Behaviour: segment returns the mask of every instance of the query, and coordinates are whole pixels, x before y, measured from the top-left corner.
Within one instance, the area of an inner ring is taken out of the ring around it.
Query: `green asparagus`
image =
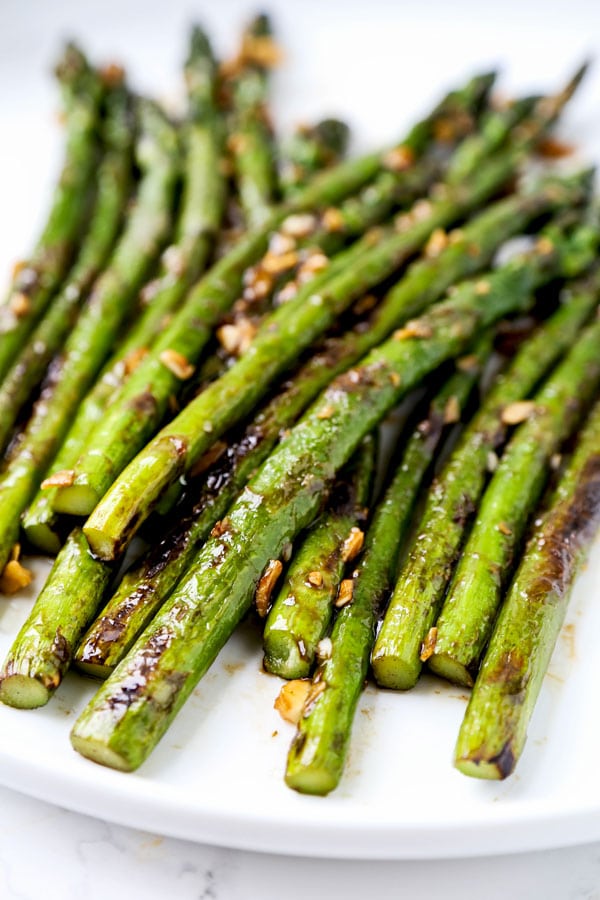
[[[556,198],[555,183],[551,178],[537,197],[526,193],[494,203],[458,232],[452,232],[446,245],[425,259],[412,263],[403,277],[374,309],[368,320],[341,337],[329,339],[320,351],[311,357],[289,385],[260,411],[254,422],[231,442],[226,451],[202,476],[203,488],[191,511],[179,518],[173,529],[141,562],[125,575],[115,594],[85,637],[77,653],[76,661],[84,670],[104,675],[118,663],[169,593],[216,522],[225,516],[228,507],[254,471],[266,458],[284,430],[290,427],[308,404],[333,377],[349,367],[409,318],[420,313],[441,296],[449,286],[488,265],[501,242],[521,229],[544,209],[544,192],[548,189],[547,199]]]
[[[575,577],[582,566],[600,524],[600,405],[596,404],[579,437],[575,452],[553,495],[544,516],[536,525],[499,615],[460,730],[455,753],[455,766],[465,774],[482,778],[504,778],[512,773],[525,745],[527,728],[554,647],[561,628]]]
[[[184,128],[184,150],[183,192],[173,245],[164,252],[162,266],[157,276],[141,292],[147,303],[104,368],[101,375],[78,409],[73,422],[48,474],[70,470],[76,463],[94,425],[100,421],[111,398],[151,345],[168,317],[177,307],[186,292],[207,264],[223,214],[225,186],[219,167],[222,144],[222,131],[215,105],[215,63],[210,46],[202,30],[196,27],[192,32],[190,51],[185,67],[188,101],[188,113]],[[24,519],[23,526],[29,540],[46,552],[57,553],[62,543],[57,516],[52,506],[57,489],[49,487],[37,493]]]
[[[75,45],[69,43],[57,68],[57,74],[63,90],[67,132],[65,160],[58,185],[55,190],[48,220],[30,259],[18,266],[7,299],[0,307],[0,381],[4,377],[58,288],[75,252],[88,209],[97,163],[100,105],[103,89],[100,75],[90,68],[82,53]]]
[[[303,793],[325,794],[337,787],[342,774],[349,743],[354,714],[367,673],[379,610],[393,581],[400,547],[409,528],[415,501],[447,430],[463,413],[475,381],[491,349],[489,335],[480,342],[467,368],[450,377],[432,401],[427,415],[410,434],[387,490],[377,507],[367,533],[364,552],[348,583],[348,601],[338,612],[306,705],[299,721],[297,731],[288,755],[285,779],[289,786]]]
[[[505,450],[481,501],[477,516],[458,563],[438,620],[428,665],[434,672],[457,683],[472,685],[481,656],[490,636],[504,587],[526,526],[547,479],[551,457],[577,426],[583,414],[596,395],[600,384],[600,361],[598,357],[600,342],[600,321],[596,321],[585,329],[569,353],[533,398],[528,417],[517,430]],[[503,419],[508,422],[514,406],[503,409]]]
[[[133,137],[126,90],[121,86],[109,92],[107,98],[107,117],[102,129],[104,154],[97,173],[97,195],[90,225],[75,264],[69,273],[61,290],[19,354],[0,385],[0,450],[5,449],[19,414],[33,391],[39,384],[52,358],[58,350],[72,326],[92,284],[104,265],[116,240],[131,186],[131,148]]]
[[[19,519],[67,428],[73,409],[89,387],[109,351],[128,312],[128,306],[151,266],[170,228],[170,213],[178,172],[178,157],[175,131],[156,106],[140,100],[141,132],[136,151],[138,164],[143,173],[135,206],[107,267],[95,283],[88,301],[66,343],[63,351],[51,368],[26,429],[0,476],[0,571],[4,568],[19,533]]]
[[[349,465],[340,474],[323,514],[311,528],[294,554],[285,575],[285,582],[272,604],[265,625],[263,638],[265,670],[288,679],[306,677],[312,670],[319,642],[327,631],[346,563],[360,552],[363,535],[364,508],[368,504],[374,466],[374,442],[367,438]]]
[[[115,670],[76,721],[70,738],[76,750],[96,761],[125,770],[135,769],[147,757],[250,605],[256,585],[269,562],[280,557],[288,543],[316,518],[324,491],[364,437],[403,396],[446,359],[462,354],[478,332],[493,325],[499,318],[527,307],[532,287],[565,271],[589,264],[598,244],[595,229],[584,229],[590,243],[587,254],[582,252],[582,234],[538,248],[488,276],[489,293],[482,297],[479,280],[459,286],[450,298],[405,328],[368,355],[362,364],[337,377],[260,469],[228,512],[226,523],[207,542],[173,594],[122,663]]]
[[[101,558],[113,559],[122,552],[163,493],[183,474],[188,471],[225,430],[250,411],[277,376],[293,363],[303,349],[313,343],[358,296],[390,275],[423,244],[435,229],[448,224],[488,198],[503,181],[516,160],[510,152],[480,167],[476,178],[414,210],[407,229],[389,233],[368,250],[369,236],[342,255],[344,264],[349,257],[356,260],[355,265],[344,265],[342,271],[321,283],[318,277],[294,298],[267,318],[247,353],[219,379],[194,400],[142,450],[107,491],[87,522],[85,532],[95,553]],[[124,459],[126,451],[121,435],[123,414],[118,411],[103,421],[103,433],[108,439],[85,458],[85,469],[78,465],[73,486],[58,493],[57,504],[64,512],[69,510],[60,498],[67,489],[85,500],[78,510],[85,513],[102,496],[112,479],[107,473],[117,471],[116,459]],[[132,451],[132,430],[128,428],[129,446]],[[365,248],[362,257],[355,256],[363,243]],[[140,477],[145,484],[140,492]]]
[[[384,687],[407,689],[415,685],[422,667],[421,655],[426,637],[434,624],[467,529],[484,487],[487,473],[506,437],[507,426],[502,423],[502,410],[512,404],[526,399],[544,375],[570,347],[582,326],[596,308],[599,276],[597,272],[565,294],[563,304],[522,348],[507,371],[501,375],[434,483],[417,530],[418,538],[411,546],[388,608],[373,651],[372,664],[376,681]]]

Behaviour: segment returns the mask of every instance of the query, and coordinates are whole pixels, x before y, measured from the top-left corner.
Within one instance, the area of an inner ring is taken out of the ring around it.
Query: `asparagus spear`
[[[599,274],[595,272],[588,281],[581,282],[565,293],[562,305],[520,350],[508,370],[500,376],[433,485],[417,530],[419,537],[411,546],[384,618],[372,655],[372,667],[377,682],[384,687],[408,689],[416,683],[422,666],[421,653],[425,638],[434,624],[469,522],[482,494],[490,460],[495,463],[495,453],[505,441],[507,427],[502,421],[503,409],[528,397],[544,375],[569,348],[585,321],[596,307]]]
[[[203,489],[189,512],[181,517],[178,510],[176,526],[123,579],[115,594],[84,638],[75,658],[83,670],[105,675],[123,656],[173,588],[216,522],[225,516],[227,509],[254,471],[266,458],[283,432],[293,424],[308,404],[333,377],[348,368],[410,317],[418,314],[441,296],[449,286],[486,266],[502,241],[523,228],[544,209],[544,191],[547,199],[556,198],[555,183],[551,178],[538,194],[522,194],[497,202],[479,214],[459,232],[453,232],[444,248],[438,240],[435,253],[411,264],[404,276],[373,311],[368,320],[341,337],[328,340],[320,351],[306,362],[297,375],[258,415],[252,424],[235,437],[226,451],[202,476]]]
[[[90,297],[66,343],[63,352],[51,369],[25,431],[0,478],[0,569],[4,568],[19,531],[19,518],[38,485],[39,479],[56,450],[67,427],[74,407],[89,387],[112,345],[128,311],[128,305],[148,272],[170,227],[170,212],[178,171],[178,160],[176,134],[159,109],[149,102],[140,101],[141,133],[136,150],[138,164],[143,172],[136,204],[106,269],[95,283]]]
[[[287,219],[289,228],[298,224],[298,218],[288,219],[289,210],[312,209],[335,202],[352,193],[386,164],[389,153],[380,156],[376,154],[349,164],[339,166],[331,172],[322,174],[296,196],[292,204],[274,211],[269,223],[252,234],[219,263],[189,296],[187,302],[168,328],[154,354],[144,361],[136,375],[120,398],[119,413],[113,411],[111,420],[104,422],[102,433],[93,435],[93,442],[101,470],[94,478],[97,484],[88,485],[89,473],[81,472],[70,492],[70,498],[57,496],[55,502],[57,508],[81,514],[89,513],[95,504],[106,491],[114,477],[133,454],[124,454],[125,443],[119,439],[116,446],[112,446],[117,429],[127,428],[129,442],[139,424],[139,415],[131,422],[131,410],[145,406],[149,415],[144,437],[140,436],[139,447],[149,438],[159,424],[169,398],[180,389],[181,379],[164,364],[160,357],[164,351],[173,351],[193,365],[207,342],[213,326],[232,303],[241,285],[242,274],[265,250],[271,229]],[[408,147],[419,146],[419,141],[424,141],[441,115],[457,114],[458,109],[470,108],[485,97],[493,80],[492,76],[480,76],[469,83],[463,91],[449,95],[432,116],[413,127],[406,141]],[[157,404],[153,415],[148,403],[148,385],[152,385],[152,395]],[[101,451],[97,446],[98,441],[110,444]],[[123,421],[129,413],[130,422]]]
[[[518,429],[507,446],[482,500],[477,517],[458,563],[436,626],[436,635],[431,644],[430,668],[438,674],[460,684],[472,685],[481,656],[490,636],[506,580],[532,510],[538,501],[547,478],[551,457],[577,426],[584,412],[595,396],[600,384],[600,361],[598,357],[600,342],[600,321],[595,321],[585,329],[567,356],[535,395],[529,417]],[[509,406],[503,413],[506,419],[512,411]]]
[[[97,198],[88,231],[75,264],[69,273],[66,282],[7,373],[0,387],[0,451],[6,447],[19,413],[42,379],[50,361],[61,345],[72,325],[89,289],[105,263],[117,237],[131,184],[131,156],[132,130],[129,114],[127,92],[120,86],[107,93],[107,117],[102,130],[104,141],[104,156],[97,172]]]
[[[237,70],[231,83],[233,131],[228,142],[235,170],[237,187],[244,217],[248,228],[260,227],[268,218],[276,200],[277,186],[277,168],[275,160],[273,135],[267,112],[268,78],[269,69],[277,59],[277,49],[272,36],[272,29],[269,17],[261,13],[249,24],[242,38],[242,49],[236,64]],[[258,45],[260,52],[255,52]]]
[[[545,513],[534,529],[497,621],[460,730],[455,753],[455,766],[466,775],[493,779],[504,778],[511,774],[523,750],[528,724],[565,615],[573,583],[584,562],[600,523],[600,404],[597,403],[579,436],[576,449],[555,491],[551,496]]]
[[[210,45],[203,31],[196,26],[192,31],[189,54],[185,66],[188,101],[188,113],[184,128],[184,164],[182,200],[175,231],[174,243],[164,251],[160,272],[141,292],[148,302],[104,367],[100,378],[81,404],[48,474],[70,470],[75,464],[95,424],[100,421],[111,398],[144,354],[162,328],[167,317],[178,305],[189,288],[207,264],[222,219],[225,197],[225,185],[219,166],[222,144],[222,129],[215,103],[216,66]],[[56,488],[47,488],[38,492],[25,517],[23,525],[29,541],[47,552],[57,553],[62,543],[57,516],[53,508]]]
[[[57,557],[58,564],[52,571],[33,608],[16,638],[0,673],[0,700],[9,705],[29,709],[44,705],[59,685],[70,661],[73,646],[77,643],[90,617],[88,597],[102,595],[107,586],[113,569],[109,566],[95,566],[86,540],[80,528],[75,528]]]
[[[489,293],[482,297],[479,280],[463,284],[447,299],[370,353],[362,364],[337,377],[251,480],[247,488],[229,510],[226,523],[206,543],[178,587],[129,654],[100,689],[76,722],[70,737],[76,750],[96,761],[125,770],[135,769],[149,754],[246,611],[268,561],[277,559],[291,540],[316,517],[324,489],[350,457],[362,439],[405,394],[445,360],[463,353],[478,331],[490,327],[498,318],[526,307],[533,287],[563,272],[589,263],[598,243],[594,229],[584,229],[591,242],[587,255],[582,253],[580,231],[576,237],[539,248],[488,276]]]
[[[88,208],[88,204],[94,181],[98,147],[97,133],[99,121],[102,86],[100,75],[91,69],[80,50],[74,44],[68,44],[56,69],[64,97],[67,133],[65,159],[59,181],[55,189],[48,220],[30,259],[18,267],[5,302],[0,307],[0,381],[4,377],[59,286],[75,252]]]
[[[349,744],[354,714],[367,673],[371,648],[374,641],[378,612],[393,581],[400,547],[409,528],[415,501],[447,430],[463,413],[475,381],[491,349],[489,336],[484,336],[467,366],[450,377],[432,401],[427,415],[410,434],[387,490],[377,507],[367,533],[364,552],[348,584],[350,600],[337,614],[326,651],[314,677],[309,702],[303,711],[288,755],[285,779],[289,786],[303,793],[325,794],[337,787],[342,774]]]
[[[350,135],[349,127],[342,121],[335,119],[325,119],[312,126],[299,126],[282,148],[279,175],[280,188],[285,198],[290,198],[299,190],[314,173],[330,167],[340,161],[345,155]]]
[[[363,537],[364,509],[369,501],[374,465],[374,442],[367,437],[350,463],[342,472],[332,490],[332,494],[322,515],[311,528],[294,554],[286,574],[285,583],[272,604],[264,629],[264,665],[267,671],[285,678],[301,678],[307,676],[312,669],[319,642],[327,630],[346,563],[360,552]]]

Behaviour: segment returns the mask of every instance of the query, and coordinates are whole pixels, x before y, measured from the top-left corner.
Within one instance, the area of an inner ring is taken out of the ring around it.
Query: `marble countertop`
[[[0,794],[4,822],[8,824],[0,835],[0,897],[4,900],[81,900],[104,900],[108,897],[131,900],[162,900],[167,897],[185,900],[303,900],[307,897],[352,900],[366,897],[375,884],[381,897],[419,897],[423,900],[462,900],[466,896],[485,896],[487,900],[532,900],[595,900],[600,897],[600,844],[537,853],[463,860],[406,862],[372,862],[315,860],[244,852],[174,840],[79,815],[2,788]]]

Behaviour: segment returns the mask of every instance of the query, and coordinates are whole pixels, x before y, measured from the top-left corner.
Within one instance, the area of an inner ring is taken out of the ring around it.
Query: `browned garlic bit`
[[[324,581],[322,573],[318,571],[310,571],[306,577],[307,583],[314,587],[319,588],[323,586],[323,581]]]
[[[20,550],[20,544],[16,543],[12,548],[10,558],[3,571],[0,576],[0,593],[9,594],[13,594],[26,587],[33,581],[33,574],[19,562]]]
[[[248,318],[239,318],[236,322],[223,325],[217,329],[217,337],[222,347],[231,355],[240,355],[247,351],[253,340],[257,331],[257,327]]]
[[[477,357],[473,354],[471,354],[460,358],[456,361],[456,366],[460,371],[469,372],[474,370],[478,367],[478,362]]]
[[[271,594],[276,583],[283,569],[281,561],[277,559],[272,559],[269,562],[261,578],[258,583],[255,595],[255,605],[259,616],[264,617],[267,615]]]
[[[412,338],[426,339],[431,337],[433,332],[430,326],[417,320],[414,320],[402,328],[396,330],[393,334],[394,340],[404,340]]]
[[[327,405],[316,413],[316,418],[323,420],[327,420],[327,419],[331,418],[334,412],[334,407],[330,405]]]
[[[435,626],[430,628],[422,644],[420,655],[420,661],[425,662],[434,654],[437,638],[438,630]]]
[[[449,240],[448,236],[444,230],[440,228],[434,230],[425,247],[424,254],[427,258],[432,259],[438,257],[444,249],[448,246]]]
[[[485,296],[489,294],[491,289],[490,282],[483,280],[479,280],[475,285],[475,293],[479,296]]]
[[[456,396],[450,396],[447,401],[444,410],[444,424],[454,424],[460,420],[460,407],[458,399]]]
[[[399,374],[395,372],[391,372],[390,374],[389,372],[389,379],[392,384],[392,385],[396,387],[400,385],[401,381],[401,378]]]
[[[364,542],[364,532],[359,528],[355,526],[352,527],[348,536],[343,543],[341,556],[344,562],[348,562],[355,558],[361,550]]]
[[[512,535],[512,531],[510,527],[504,522],[500,522],[497,526],[498,531],[500,531],[503,535],[508,536]]]
[[[296,726],[301,718],[305,703],[308,697],[311,687],[311,682],[307,679],[295,679],[287,682],[283,685],[274,703],[274,707],[284,720]]]
[[[42,490],[53,487],[69,487],[74,483],[75,477],[75,471],[70,469],[68,470],[60,470],[51,474],[50,476],[43,480],[40,486]]]
[[[550,255],[555,250],[554,245],[552,241],[547,237],[542,237],[537,240],[535,247],[538,253],[542,255]]]
[[[324,211],[321,221],[323,227],[330,233],[336,233],[344,230],[344,219],[340,210],[334,207],[330,207]]]
[[[410,147],[401,145],[391,149],[385,153],[382,160],[385,167],[394,172],[400,172],[405,170],[413,164],[414,160],[414,153]]]
[[[178,378],[182,380],[187,380],[192,376],[195,370],[195,366],[190,363],[184,355],[172,349],[166,349],[160,353],[159,358],[163,365],[173,373]]]
[[[341,608],[351,603],[353,596],[353,591],[354,583],[352,579],[343,579],[340,586],[337,598],[336,597],[335,605],[337,608]]]
[[[504,425],[514,425],[522,423],[532,415],[535,409],[535,403],[532,401],[516,401],[503,408],[501,415],[501,420]]]
[[[264,271],[271,275],[277,275],[290,270],[296,266],[298,262],[298,255],[296,251],[292,250],[285,253],[279,254],[268,252],[263,258],[261,262],[261,266]]]
[[[280,231],[285,235],[295,238],[304,238],[314,232],[317,224],[317,219],[312,213],[297,213],[289,216],[284,220],[280,227]]]
[[[16,318],[24,318],[29,312],[31,308],[30,298],[24,292],[16,292],[11,296],[9,305],[12,312]]]
[[[140,347],[133,350],[124,358],[123,363],[124,374],[128,375],[135,371],[143,360],[148,354],[148,348],[144,347]]]
[[[304,283],[312,279],[318,273],[326,269],[329,264],[329,259],[320,251],[314,251],[309,254],[299,267],[297,277],[299,283]]]

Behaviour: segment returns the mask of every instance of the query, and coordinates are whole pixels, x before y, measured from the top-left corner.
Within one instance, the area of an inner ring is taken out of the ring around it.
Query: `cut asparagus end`
[[[473,678],[465,666],[458,660],[447,653],[442,652],[433,654],[428,661],[428,668],[435,674],[457,685],[465,687],[473,687]]]
[[[420,661],[407,660],[399,656],[387,653],[379,656],[374,656],[372,660],[373,673],[377,684],[381,687],[397,690],[407,690],[413,688],[417,682],[422,668]]]
[[[58,535],[52,528],[51,523],[41,522],[38,522],[24,525],[24,530],[28,543],[44,553],[55,557],[59,552],[62,546],[61,541]]]
[[[285,776],[285,783],[291,788],[299,793],[322,796],[326,795],[336,788],[339,782],[339,774],[330,771],[321,765],[315,764],[305,764],[298,760],[289,763]]]
[[[105,664],[95,663],[80,659],[76,656],[73,661],[73,663],[76,669],[86,675],[104,680],[112,674],[114,667]]]
[[[5,675],[0,683],[0,701],[5,704],[19,709],[31,709],[38,708],[47,704],[53,693],[37,678],[21,674],[12,675]]]
[[[76,725],[70,736],[72,746],[78,753],[96,763],[121,771],[128,772],[133,771],[135,767],[126,759],[120,754],[113,750],[100,740],[86,735],[77,734]]]
[[[119,556],[119,544],[101,528],[92,526],[89,523],[84,526],[83,530],[93,554],[98,558],[105,561],[113,561]]]
[[[59,488],[54,499],[53,505],[55,512],[78,516],[88,516],[97,504],[101,498],[97,494],[95,490],[88,484],[83,484],[75,482],[74,484]]]
[[[491,756],[475,751],[463,754],[456,753],[454,765],[461,773],[470,777],[488,780],[502,780],[510,775],[514,769],[515,759],[511,749],[508,745],[498,754]]]
[[[266,671],[287,680],[305,678],[310,674],[310,662],[302,657],[300,648],[297,642],[289,632],[283,632],[271,631],[264,641],[264,653],[263,664]]]

